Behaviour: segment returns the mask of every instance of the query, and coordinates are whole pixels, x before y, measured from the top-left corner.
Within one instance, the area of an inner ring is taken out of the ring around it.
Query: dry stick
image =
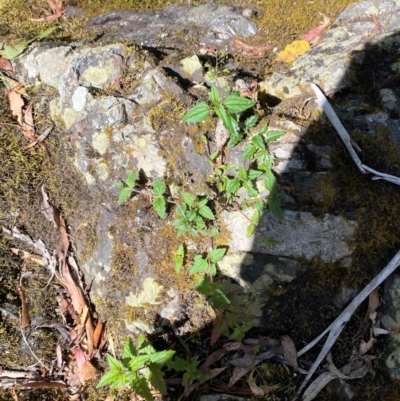
[[[326,334],[329,330],[329,335],[320,353],[308,372],[307,376],[294,396],[293,400],[297,399],[300,394],[312,376],[332,347],[336,341],[344,327],[359,306],[369,295],[377,287],[400,265],[400,251],[396,253],[396,254],[385,268],[359,293],[347,307],[325,331],[323,334]],[[308,344],[306,347],[299,351],[298,356],[303,354],[310,348]],[[318,338],[319,340],[322,336],[321,334]],[[313,344],[317,343],[314,339]]]
[[[319,342],[322,337],[329,333],[328,337],[320,353],[310,369],[307,375],[294,397],[293,400],[297,399],[314,373],[330,350],[338,338],[345,325],[358,307],[369,295],[378,286],[397,268],[400,263],[400,250],[390,262],[364,289],[348,306],[327,329],[308,345],[298,352],[299,356],[306,352]],[[319,106],[322,107],[332,124],[340,136],[354,161],[362,173],[370,172],[376,175],[372,180],[382,179],[400,185],[400,178],[386,174],[378,172],[362,164],[352,145],[350,136],[339,119],[322,92],[315,84],[310,84],[316,94]]]
[[[400,178],[387,174],[379,172],[363,164],[362,163],[354,149],[353,146],[354,145],[350,136],[339,119],[323,93],[316,84],[310,84],[315,93],[317,97],[318,105],[323,108],[324,111],[344,143],[355,163],[362,173],[370,172],[376,175],[371,179],[376,180],[382,179],[391,182],[395,184],[400,185]]]
[[[351,140],[350,136],[336,114],[324,95],[317,85],[311,83],[311,86],[315,93],[317,97],[318,105],[323,108],[324,111],[339,135],[344,143],[355,163],[362,173],[366,173],[362,163],[354,149]]]

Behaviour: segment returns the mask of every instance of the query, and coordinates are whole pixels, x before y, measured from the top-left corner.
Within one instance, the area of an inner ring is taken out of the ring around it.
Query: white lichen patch
[[[164,286],[157,284],[154,278],[149,277],[144,280],[143,286],[143,290],[136,295],[131,292],[125,299],[125,301],[129,306],[136,307],[143,307],[144,304],[157,305],[162,303],[159,298]]]
[[[100,180],[105,181],[109,176],[109,172],[107,164],[103,162],[99,163],[98,162],[96,169]]]
[[[101,155],[104,155],[107,151],[110,144],[110,141],[108,137],[105,133],[101,132],[97,132],[93,134],[92,141],[92,145],[95,150]]]

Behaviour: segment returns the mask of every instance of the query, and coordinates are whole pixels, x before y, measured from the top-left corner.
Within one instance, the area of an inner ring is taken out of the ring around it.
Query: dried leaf
[[[264,391],[258,385],[257,387],[256,381],[253,376],[254,376],[255,370],[253,370],[250,374],[248,378],[248,383],[250,388],[252,392],[255,396],[264,396]]]
[[[20,285],[17,288],[20,296],[21,302],[21,306],[22,310],[21,315],[21,327],[22,329],[28,327],[29,325],[30,318],[29,317],[29,310],[28,305],[26,301],[26,296],[24,288]]]
[[[285,358],[288,362],[294,369],[294,370],[298,370],[299,367],[297,361],[297,351],[293,341],[288,335],[285,335],[281,337],[281,341],[283,348],[283,353],[285,357]]]
[[[262,385],[260,386],[262,390],[263,390],[265,395],[270,393],[271,392],[272,392],[279,388],[279,385],[275,384],[277,385],[267,386],[269,385]]]
[[[274,61],[274,62],[278,62],[291,63],[310,49],[310,45],[308,41],[304,40],[296,40],[291,43],[285,47],[285,48],[278,56]]]
[[[324,14],[320,13],[323,17],[323,22],[317,27],[310,30],[304,35],[300,38],[308,42],[312,42],[319,38],[323,33],[330,25],[331,23],[330,19],[326,16]]]
[[[4,75],[3,77],[2,75],[2,80],[8,90],[15,92],[21,95],[27,95],[26,91],[23,84],[18,81],[14,79]]]
[[[36,192],[38,197],[39,203],[39,210],[42,212],[46,219],[54,224],[54,226],[57,226],[55,221],[54,216],[53,206],[50,204],[48,196],[44,189],[44,184],[43,182],[37,187]]]
[[[97,377],[100,373],[100,371],[95,368],[91,363],[90,361],[86,361],[83,365],[78,373],[78,377],[83,386],[84,385],[85,385],[87,381],[88,381]]]
[[[57,366],[60,370],[62,367],[63,360],[62,356],[62,352],[61,347],[59,343],[58,342],[56,348]]]
[[[9,60],[5,58],[0,56],[0,69],[7,73],[11,73],[13,72],[13,68],[12,65]]]
[[[370,339],[366,342],[362,340],[361,341],[359,348],[359,354],[362,355],[366,354],[372,347],[375,342],[377,341],[373,336],[373,332],[374,331],[370,330]]]
[[[56,19],[60,18],[64,13],[63,4],[62,5],[62,0],[47,0],[48,3],[53,12],[54,13],[46,16],[48,17],[38,18],[32,18],[28,19],[31,21],[38,22],[47,22]],[[46,12],[44,13],[48,14],[50,13]]]
[[[230,387],[244,376],[249,372],[250,368],[246,367],[235,367],[232,373],[232,375],[229,382],[228,387]]]
[[[97,349],[100,342],[103,326],[103,322],[99,319],[98,320],[96,326],[94,330],[93,339],[93,345],[95,349]]]
[[[8,94],[10,106],[11,111],[13,116],[16,116],[19,124],[22,126],[23,123],[22,118],[23,120],[22,113],[22,108],[24,105],[24,101],[21,95],[21,94],[18,93],[14,91],[9,91]]]
[[[45,266],[46,265],[44,261],[43,262],[43,257],[40,255],[33,254],[16,248],[11,248],[12,252],[18,255],[20,254],[21,259],[30,261],[41,266]]]

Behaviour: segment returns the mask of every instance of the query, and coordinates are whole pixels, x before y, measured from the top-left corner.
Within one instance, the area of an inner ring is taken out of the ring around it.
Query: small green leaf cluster
[[[233,147],[243,139],[244,134],[241,130],[239,122],[239,113],[251,108],[255,105],[254,101],[241,97],[239,92],[235,92],[227,96],[225,100],[221,101],[216,87],[212,85],[209,96],[213,107],[212,108],[204,101],[197,104],[185,114],[182,120],[184,122],[200,122],[205,120],[213,110],[218,117],[222,120],[223,124],[230,134],[231,136],[227,147]]]
[[[216,235],[219,231],[215,227],[209,231],[208,227],[208,223],[215,220],[214,214],[208,205],[209,199],[206,197],[202,199],[192,194],[182,192],[181,195],[183,201],[176,207],[176,213],[177,219],[173,221],[173,225],[177,231],[178,236],[188,233],[194,236],[198,236],[199,233],[212,235]]]
[[[173,369],[180,372],[184,372],[182,379],[182,383],[186,391],[190,387],[193,382],[197,380],[202,381],[204,380],[204,376],[198,367],[200,362],[197,355],[196,355],[186,360],[176,356],[173,360],[168,361],[167,364],[168,368]]]
[[[176,351],[166,350],[159,352],[154,349],[147,341],[144,335],[140,334],[138,338],[138,347],[134,346],[130,337],[126,339],[122,355],[122,360],[120,361],[110,355],[106,355],[110,369],[102,376],[96,388],[99,388],[108,385],[113,389],[126,389],[128,394],[136,394],[142,397],[148,401],[152,401],[153,397],[150,390],[150,385],[163,394],[166,394],[166,386],[163,377],[162,367],[166,365],[173,356]]]
[[[165,183],[160,179],[158,178],[154,181],[151,192],[140,188],[137,184],[137,170],[132,170],[128,175],[124,183],[120,182],[115,182],[114,184],[120,191],[118,199],[119,206],[132,196],[132,193],[141,193],[150,196],[152,199],[152,204],[154,209],[159,217],[164,218],[166,217],[166,203],[165,199],[166,187]]]

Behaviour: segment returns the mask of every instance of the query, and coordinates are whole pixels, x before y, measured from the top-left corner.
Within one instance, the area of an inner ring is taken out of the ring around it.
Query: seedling
[[[134,346],[130,337],[127,338],[125,342],[121,362],[110,355],[106,355],[110,369],[101,378],[96,388],[99,388],[108,385],[113,389],[125,389],[127,395],[132,394],[136,394],[142,397],[148,401],[153,401],[153,397],[150,390],[152,386],[163,394],[166,394],[166,386],[163,377],[162,367],[171,359],[176,351],[166,350],[159,352],[154,349],[147,341],[144,335],[140,334],[138,338],[138,347]]]
[[[166,203],[164,198],[166,190],[166,186],[164,182],[157,177],[154,182],[151,190],[147,188],[142,188],[136,184],[137,178],[137,174],[136,170],[132,170],[128,175],[125,181],[125,183],[121,182],[115,182],[114,185],[121,190],[120,191],[118,202],[119,206],[132,196],[132,193],[137,193],[142,194],[148,196],[152,199],[152,204],[154,209],[160,218],[166,218]]]
[[[211,88],[209,96],[213,107],[212,108],[204,101],[197,104],[185,114],[182,120],[184,122],[200,122],[205,120],[213,109],[214,113],[221,119],[225,127],[231,135],[228,145],[228,147],[232,147],[242,140],[244,134],[240,132],[239,121],[239,113],[240,113],[254,106],[255,102],[240,96],[239,92],[235,92],[230,95],[222,102],[215,86],[211,86]]]
[[[195,236],[199,236],[199,232],[205,234],[210,233],[214,235],[216,234],[215,230],[208,230],[207,223],[216,219],[212,211],[208,205],[209,200],[207,197],[202,199],[194,195],[182,191],[183,202],[178,205],[176,209],[176,214],[178,218],[173,222],[173,226],[176,228],[178,236],[188,233]]]

